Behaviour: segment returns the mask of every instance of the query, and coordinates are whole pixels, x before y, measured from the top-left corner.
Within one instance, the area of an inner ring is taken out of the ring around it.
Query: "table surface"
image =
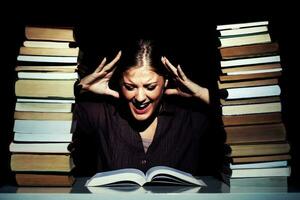
[[[66,199],[95,199],[99,200],[104,199],[126,199],[130,200],[137,199],[168,199],[172,200],[183,199],[198,199],[202,198],[207,199],[219,199],[223,200],[232,199],[275,199],[295,199],[300,200],[300,190],[298,187],[288,186],[284,187],[258,186],[260,187],[250,186],[230,187],[223,182],[213,177],[200,177],[207,185],[207,187],[174,186],[158,185],[151,185],[142,187],[134,186],[110,187],[85,187],[84,185],[88,178],[89,177],[78,177],[72,187],[19,187],[11,185],[0,186],[0,200],[9,199],[9,200],[18,199],[26,200],[45,199],[53,200]]]

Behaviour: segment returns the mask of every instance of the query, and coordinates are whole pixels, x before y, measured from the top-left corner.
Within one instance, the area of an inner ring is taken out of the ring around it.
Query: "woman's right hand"
[[[121,56],[121,51],[119,51],[117,55],[115,57],[110,63],[106,64],[106,58],[104,58],[100,64],[95,70],[94,72],[81,79],[79,85],[82,85],[82,89],[85,90],[90,91],[97,94],[108,95],[110,95],[114,97],[119,98],[119,93],[109,88],[109,82],[116,68],[116,64],[120,58]]]

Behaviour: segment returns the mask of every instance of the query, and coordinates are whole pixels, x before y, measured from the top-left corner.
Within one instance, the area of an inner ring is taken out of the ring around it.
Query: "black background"
[[[288,135],[288,139],[291,145],[292,164],[292,173],[291,180],[295,181],[299,179],[300,170],[299,161],[299,150],[300,142],[298,138],[299,132],[297,124],[299,111],[297,102],[298,84],[299,50],[297,49],[299,42],[299,32],[297,32],[297,10],[295,5],[290,5],[288,1],[282,3],[270,2],[241,1],[230,4],[226,3],[212,2],[208,4],[184,1],[184,3],[145,1],[131,2],[115,2],[108,3],[100,2],[88,5],[87,1],[79,2],[47,1],[36,3],[17,3],[7,6],[7,12],[1,14],[2,23],[1,28],[1,107],[0,112],[1,118],[0,143],[0,182],[8,182],[12,177],[9,168],[9,156],[8,145],[13,135],[13,112],[16,99],[14,95],[14,84],[16,77],[14,69],[19,48],[24,38],[24,26],[28,24],[75,26],[78,44],[85,53],[85,62],[89,65],[91,70],[95,67],[104,56],[111,58],[118,50],[122,42],[140,38],[151,38],[163,42],[167,48],[166,55],[176,64],[180,63],[188,77],[201,84],[214,88],[216,83],[218,71],[218,45],[216,26],[220,24],[239,23],[268,20],[272,40],[279,42],[283,71],[283,75],[280,81],[282,91],[283,115]]]

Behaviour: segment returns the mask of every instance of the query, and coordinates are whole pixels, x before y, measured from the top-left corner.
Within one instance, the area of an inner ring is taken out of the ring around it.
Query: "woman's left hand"
[[[170,95],[179,95],[185,97],[195,97],[200,99],[207,103],[209,103],[209,91],[207,88],[203,87],[200,86],[189,79],[187,78],[179,64],[176,68],[166,57],[162,57],[161,60],[164,65],[170,73],[172,78],[175,82],[176,84],[176,88],[168,89],[165,92],[165,94]]]

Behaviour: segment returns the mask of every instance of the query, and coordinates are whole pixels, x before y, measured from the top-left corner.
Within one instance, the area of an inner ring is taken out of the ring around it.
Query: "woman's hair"
[[[148,40],[140,40],[134,44],[130,46],[129,45],[123,49],[122,50],[122,55],[120,60],[118,64],[118,69],[123,73],[129,69],[135,67],[140,67],[145,66],[149,67],[154,71],[160,75],[165,76],[167,75],[166,70],[161,61],[162,51],[158,45],[152,41]]]
[[[140,41],[139,44],[139,48],[137,52],[136,59],[135,57],[135,62],[136,66],[150,66],[152,65],[152,61],[151,57],[152,53],[152,49],[151,42],[149,41]]]
[[[150,68],[150,70],[152,70],[158,74],[166,78],[168,73],[165,67],[161,61],[161,57],[163,56],[162,52],[163,52],[160,46],[152,41],[148,40],[139,40],[139,41],[132,44],[133,43],[126,45],[122,48],[122,54],[121,58],[118,62],[117,65],[118,65],[114,74],[115,78],[113,85],[119,85],[119,84],[122,79],[123,73],[131,68],[137,68],[145,66]]]

